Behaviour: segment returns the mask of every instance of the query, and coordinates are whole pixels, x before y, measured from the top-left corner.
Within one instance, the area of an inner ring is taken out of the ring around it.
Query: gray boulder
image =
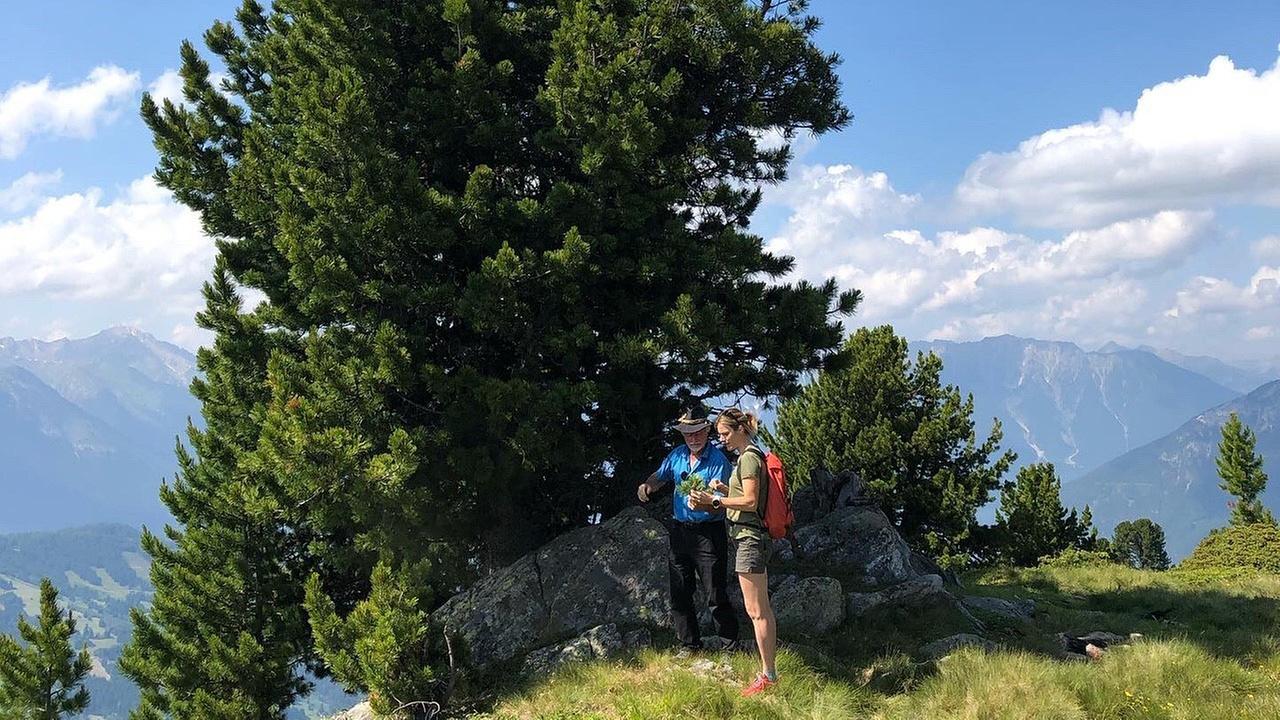
[[[835,475],[822,468],[816,468],[810,472],[810,482],[792,495],[792,508],[797,526],[803,526],[817,521],[840,508],[871,504],[865,492],[865,483],[855,471],[845,471]]]
[[[961,633],[937,640],[927,644],[920,649],[919,654],[928,659],[936,661],[944,658],[957,650],[966,647],[976,647],[988,652],[995,650],[997,646],[989,640],[973,634]]]
[[[963,584],[958,574],[951,570],[943,568],[938,562],[931,557],[913,549],[911,555],[911,564],[916,573],[922,575],[933,574],[941,576],[946,585],[956,588],[962,588]]]
[[[584,661],[615,656],[625,649],[624,639],[615,624],[609,624],[593,628],[575,639],[532,652],[525,658],[524,669],[526,673],[545,673],[550,672],[567,663]]]
[[[771,599],[780,635],[794,634],[810,636],[821,636],[833,630],[843,622],[845,615],[843,591],[838,580],[828,577],[808,577],[783,585]]]
[[[911,562],[912,553],[887,516],[877,508],[868,506],[858,506],[838,509],[817,521],[801,528],[795,534],[806,560],[862,578],[864,583],[871,586],[890,585],[918,576]]]
[[[433,623],[465,641],[471,664],[480,668],[517,657],[603,625],[667,625],[670,609],[667,562],[667,534],[663,526],[640,508],[630,508],[602,524],[571,531],[503,569],[486,576],[469,589],[449,600],[431,616]]]
[[[1026,621],[1034,617],[1036,605],[1033,599],[1021,599],[1007,600],[995,597],[977,596],[968,596],[961,599],[964,606],[971,611],[998,616],[1011,620]]]
[[[374,713],[369,703],[365,701],[343,712],[333,716],[327,720],[377,720],[377,717]]]
[[[925,609],[935,607],[955,606],[956,600],[945,588],[941,577],[937,575],[925,575],[920,577],[904,581],[875,592],[854,592],[847,595],[846,608],[849,617],[861,617],[874,610],[885,608]]]

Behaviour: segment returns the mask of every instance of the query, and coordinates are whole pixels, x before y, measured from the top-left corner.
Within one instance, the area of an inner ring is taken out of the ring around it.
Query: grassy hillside
[[[1034,621],[1024,624],[987,617],[988,637],[1001,644],[998,651],[962,650],[935,664],[913,657],[920,636],[939,636],[960,628],[948,626],[955,617],[873,618],[813,645],[789,645],[781,655],[779,690],[761,699],[741,700],[737,690],[754,672],[754,659],[744,654],[710,655],[711,664],[654,650],[619,661],[578,665],[529,686],[490,697],[489,720],[595,718],[878,718],[883,720],[1029,718],[1074,719],[1095,718],[1227,719],[1280,717],[1280,575],[1189,572],[1152,573],[1109,566],[1101,567],[991,571],[969,578],[970,593],[1034,598],[1039,606]],[[1111,649],[1096,663],[1059,659],[1057,633],[1097,630],[1144,636],[1129,645]]]

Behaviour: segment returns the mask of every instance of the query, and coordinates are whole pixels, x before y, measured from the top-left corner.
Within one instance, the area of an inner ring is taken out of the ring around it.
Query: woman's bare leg
[[[766,572],[747,574],[741,572],[738,576],[743,594],[745,609],[753,624],[757,646],[761,657],[763,673],[770,678],[776,677],[775,659],[776,655],[776,623],[774,613],[768,595],[768,580]]]

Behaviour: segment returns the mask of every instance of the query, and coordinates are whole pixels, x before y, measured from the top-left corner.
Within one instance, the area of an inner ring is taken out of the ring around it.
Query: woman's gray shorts
[[[734,558],[733,567],[736,574],[755,574],[764,573],[772,553],[772,542],[765,532],[752,532],[733,539]]]

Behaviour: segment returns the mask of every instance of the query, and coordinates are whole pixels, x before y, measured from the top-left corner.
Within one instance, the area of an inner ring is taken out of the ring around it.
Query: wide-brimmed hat
[[[694,433],[710,427],[710,423],[707,418],[707,414],[705,410],[698,410],[690,409],[683,412],[674,425],[675,429],[682,433]]]

